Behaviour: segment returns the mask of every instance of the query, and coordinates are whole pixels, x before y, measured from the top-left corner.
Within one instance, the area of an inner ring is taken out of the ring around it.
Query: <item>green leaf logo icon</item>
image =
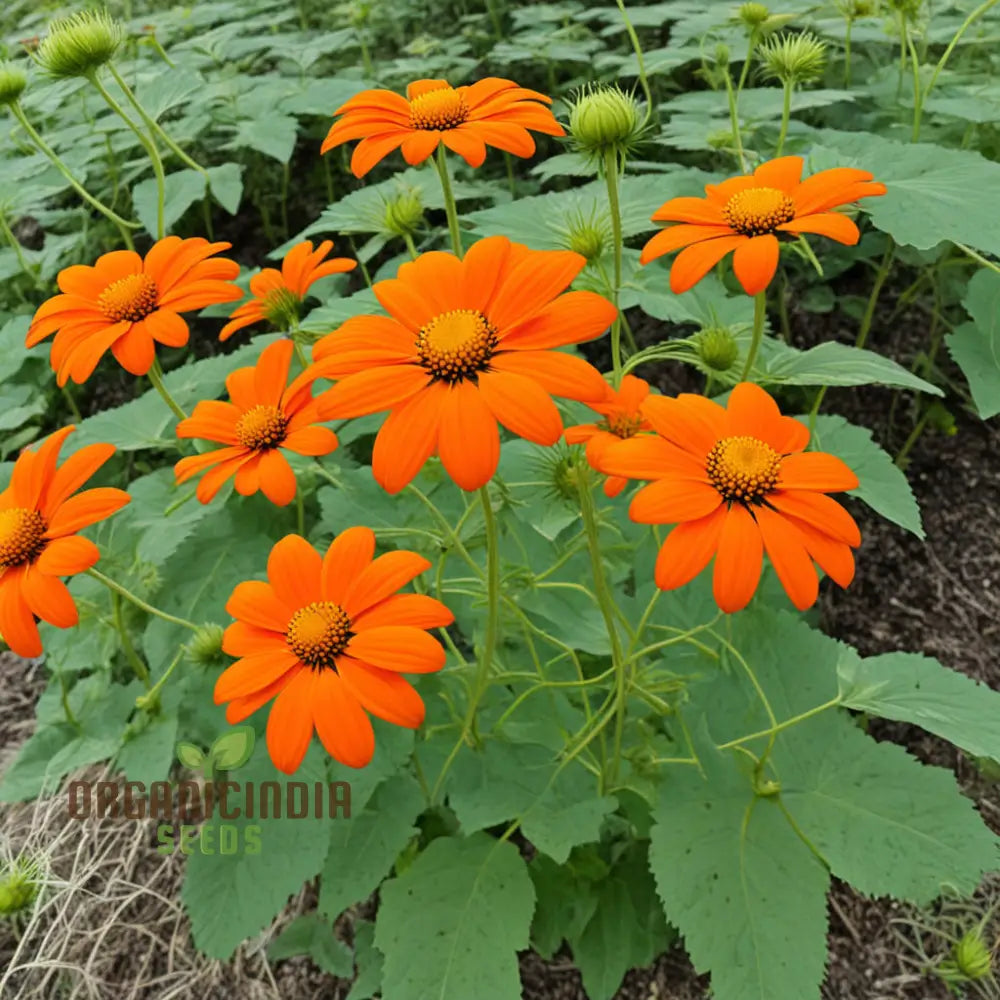
[[[177,759],[185,766],[191,769],[200,769],[203,765],[205,760],[205,756],[200,748],[191,743],[183,742],[177,743],[176,753]]]
[[[223,734],[213,743],[210,753],[215,766],[221,770],[230,770],[240,767],[248,760],[252,753],[256,734],[251,726],[235,728]]]

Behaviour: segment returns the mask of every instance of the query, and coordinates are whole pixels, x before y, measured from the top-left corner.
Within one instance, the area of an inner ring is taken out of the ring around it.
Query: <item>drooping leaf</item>
[[[353,972],[353,961],[350,949],[335,936],[332,925],[316,914],[310,912],[293,920],[268,947],[267,954],[271,962],[307,954],[316,965],[326,973],[341,978],[350,978]]]
[[[977,411],[984,420],[1000,413],[1000,274],[984,268],[975,274],[969,284],[963,303],[973,322],[961,324],[945,337],[949,351],[967,379]]]

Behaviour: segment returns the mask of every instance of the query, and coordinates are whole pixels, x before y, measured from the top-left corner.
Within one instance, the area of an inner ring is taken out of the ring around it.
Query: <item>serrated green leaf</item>
[[[214,831],[214,842],[219,843],[218,827],[229,824],[238,827],[238,841],[243,849],[232,855],[193,853],[188,861],[181,897],[191,922],[193,939],[198,949],[213,958],[227,959],[242,941],[262,931],[304,882],[319,873],[327,849],[331,820],[327,817],[316,819],[311,813],[302,818],[247,818],[243,813],[238,819],[225,821],[214,817],[203,824],[202,830]],[[284,789],[290,779],[276,771],[262,742],[240,776],[241,783],[252,781],[258,788],[263,781],[276,781],[281,787],[281,802],[285,801]],[[324,780],[323,755],[314,747],[292,779],[310,785]],[[259,853],[245,852],[247,826],[259,828]]]
[[[272,962],[307,954],[319,968],[328,974],[341,978],[351,978],[354,965],[350,948],[335,936],[332,925],[315,914],[305,914],[292,921],[268,947],[267,956]]]
[[[663,784],[651,836],[650,863],[668,919],[677,926],[698,972],[711,972],[712,991],[717,1000],[817,1000],[825,969],[827,917],[825,900],[830,878],[826,870],[796,834],[775,801],[755,797],[746,758],[731,751],[718,753],[710,747],[699,746],[702,768],[685,767]]]
[[[545,854],[539,854],[530,862],[529,869],[536,892],[536,905],[531,931],[532,945],[545,958],[552,958],[565,940],[578,938],[589,923],[598,905],[598,891],[593,881],[582,877],[570,867],[558,864]]]
[[[861,485],[849,494],[858,497],[878,513],[921,538],[925,537],[916,500],[903,472],[883,449],[875,443],[869,430],[850,424],[839,416],[818,416],[812,445],[818,450],[829,452],[842,459],[858,476]]]
[[[284,164],[288,164],[294,150],[297,132],[297,120],[289,115],[271,112],[252,118],[244,119],[238,123],[236,134],[230,144],[237,148],[251,148],[277,160]]]
[[[1000,695],[982,682],[945,667],[935,659],[918,654],[895,652],[867,658],[852,657],[842,660],[839,670],[842,703],[847,707],[885,718],[912,723],[947,740],[971,754],[1000,762]]]
[[[425,804],[420,788],[409,774],[401,774],[387,780],[377,789],[370,804],[362,811],[354,813],[350,818],[339,818],[334,822],[321,882],[319,911],[333,920],[352,904],[364,901],[390,872],[397,857],[418,831],[414,824]]]
[[[973,322],[959,325],[945,339],[949,351],[967,379],[976,408],[981,418],[987,419],[1000,413],[1000,274],[983,268],[975,274],[969,284],[963,303]]]
[[[443,837],[433,841],[404,874],[382,885],[374,942],[385,957],[383,994],[397,1000],[470,1000],[521,1000],[517,952],[527,947],[535,893],[523,859],[514,845],[479,833],[465,839]]]
[[[189,207],[204,196],[206,188],[205,177],[199,172],[192,169],[186,169],[165,175],[164,182],[165,194],[163,216],[164,232],[168,233]],[[146,179],[133,186],[132,195],[136,215],[146,230],[155,238],[158,234],[158,188],[156,179]]]
[[[355,980],[345,1000],[371,1000],[377,994],[381,993],[384,958],[374,945],[374,924],[368,921],[356,921],[354,927],[354,941],[356,972]]]

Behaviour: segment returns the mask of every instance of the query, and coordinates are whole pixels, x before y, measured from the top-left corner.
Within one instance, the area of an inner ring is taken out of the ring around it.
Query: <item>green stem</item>
[[[297,532],[300,536],[305,537],[305,517],[303,492],[300,488],[296,490],[296,518]]]
[[[627,13],[623,0],[616,0],[617,5],[620,12],[629,38],[637,59],[639,81],[645,97],[647,106],[643,124],[648,123],[652,116],[654,107],[652,95],[645,68],[643,51],[636,32]]]
[[[403,238],[412,260],[416,260],[418,256],[418,252],[411,234],[408,232],[403,232]]]
[[[60,684],[60,696],[62,706],[67,722],[75,728],[80,729],[80,724],[69,703],[69,689],[67,686],[66,680],[63,670],[56,668],[55,672]]]
[[[135,649],[127,630],[122,612],[122,600],[120,594],[112,591],[112,607],[115,626],[120,636],[124,653],[137,676],[148,690],[150,686],[149,670],[138,655]]]
[[[154,359],[154,362],[147,375],[154,387],[164,400],[176,417],[180,420],[185,420],[187,416],[183,409],[178,405],[166,387],[163,378],[163,374],[158,359]]]
[[[731,77],[727,66],[724,74],[733,141],[737,156],[740,169],[743,173],[747,170],[740,129],[737,98],[733,90]]]
[[[38,276],[28,263],[24,255],[21,245],[8,224],[5,211],[0,210],[0,230],[14,253],[22,271],[32,282],[35,287],[39,287],[39,281]]]
[[[628,682],[620,638],[615,620],[616,614],[616,605],[605,575],[599,532],[589,473],[586,466],[580,466],[578,484],[583,521],[587,537],[596,597],[599,605],[611,645],[612,659],[616,679],[615,692],[615,718],[612,761],[603,782],[604,787],[613,786],[617,778],[620,765],[622,741],[626,714]]]
[[[909,453],[920,437],[932,413],[932,408],[928,406],[904,443],[894,461],[896,465],[902,467]]]
[[[172,624],[181,626],[196,632],[199,627],[184,619],[169,614],[154,607],[132,593],[124,587],[94,568],[85,571],[89,575],[142,610]]]
[[[609,209],[613,234],[614,274],[612,301],[616,309],[616,315],[611,328],[611,348],[614,386],[619,387],[622,377],[621,336],[621,313],[618,306],[622,277],[623,238],[618,186],[618,158],[615,150],[609,146],[604,152],[604,171],[608,193]]]
[[[849,16],[846,20],[845,41],[845,58],[844,81],[844,89],[850,89],[851,85],[852,55],[852,36],[853,18]]]
[[[747,380],[751,372],[759,350],[763,335],[766,317],[766,291],[762,291],[754,297],[754,319],[750,345],[741,378],[741,382]]]
[[[462,244],[456,205],[449,176],[447,163],[445,146],[440,143],[435,161],[441,183],[453,252],[459,257],[463,256]]]
[[[67,384],[60,387],[62,394],[74,418],[75,422],[79,423],[83,418],[78,406]]]
[[[781,156],[788,130],[790,118],[791,99],[793,87],[793,81],[789,78],[784,83],[784,88],[782,114],[781,126],[775,153],[775,158]]]
[[[141,229],[141,225],[124,219],[89,193],[76,179],[66,165],[30,123],[17,101],[9,105],[11,112],[27,133],[37,147],[53,164],[84,201],[114,223],[119,230],[128,249],[135,249],[129,229]]]
[[[163,239],[165,235],[164,215],[165,197],[165,178],[162,162],[154,141],[146,136],[103,85],[98,78],[96,71],[92,71],[86,77],[98,91],[112,110],[119,116],[136,136],[150,160],[157,183],[157,239]]]
[[[164,673],[146,694],[136,699],[136,706],[154,715],[159,710],[159,699],[160,693],[175,669],[184,657],[185,653],[183,647],[175,656]]]
[[[743,89],[747,80],[752,62],[753,56],[759,36],[756,28],[751,30],[748,46],[747,55],[742,68],[736,91],[737,101]]]
[[[987,0],[971,12],[960,27],[942,55],[935,68],[928,83],[921,96],[921,106],[925,103],[943,69],[962,36],[975,21],[996,4],[999,0]],[[919,137],[919,117],[916,122],[916,128],[913,138],[915,142]]]
[[[915,142],[919,139],[920,125],[922,113],[922,102],[920,76],[920,62],[911,36],[907,34],[907,43],[912,71],[912,80],[914,107],[914,116],[911,137],[911,141]]]
[[[485,525],[487,566],[486,581],[487,611],[486,630],[481,654],[460,735],[444,763],[432,791],[432,799],[436,801],[448,771],[461,746],[475,733],[478,706],[489,685],[492,665],[499,631],[499,611],[501,598],[499,544],[497,525],[487,486],[480,487],[479,493]]]
[[[109,63],[108,67],[112,76],[117,82],[131,105],[135,109],[146,126],[154,135],[158,136],[171,151],[187,166],[199,172],[209,181],[208,171],[187,154],[169,135],[156,120],[148,114],[134,93],[117,71],[113,64]]]

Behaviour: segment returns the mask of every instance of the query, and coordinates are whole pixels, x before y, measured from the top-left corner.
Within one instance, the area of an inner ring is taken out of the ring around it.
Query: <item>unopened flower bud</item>
[[[757,28],[767,20],[770,15],[769,10],[764,4],[750,0],[741,5],[737,12],[738,19],[744,23],[748,28],[753,29]]]
[[[26,86],[27,80],[26,75],[17,67],[8,63],[1,63],[0,68],[0,104],[9,105],[18,101]]]
[[[190,660],[200,666],[208,667],[219,664],[223,658],[222,647],[224,631],[220,624],[208,623],[199,627],[185,647],[186,652]]]
[[[587,216],[582,210],[578,210],[566,219],[566,225],[561,231],[563,245],[568,249],[581,255],[590,263],[600,259],[610,243],[612,236],[608,220],[598,215],[595,207]]]
[[[809,32],[796,35],[785,34],[772,38],[760,47],[759,52],[765,77],[779,80],[784,84],[801,84],[813,82],[821,77],[825,64],[825,44]]]
[[[728,371],[735,365],[740,353],[736,339],[730,330],[724,327],[709,327],[701,330],[694,338],[695,346],[698,356],[705,366],[715,372],[723,373]]]
[[[717,65],[721,67],[728,67],[730,60],[730,49],[723,43],[718,43],[715,48],[715,60]]]
[[[424,210],[419,191],[415,189],[408,189],[399,192],[396,196],[386,201],[383,218],[383,224],[386,230],[395,235],[401,237],[414,235],[424,220]]]
[[[30,908],[38,896],[41,882],[41,869],[37,862],[20,857],[4,865],[0,875],[0,916],[12,917]]]
[[[90,75],[113,58],[123,39],[122,26],[105,12],[85,11],[51,22],[48,34],[39,46],[37,57],[39,61],[48,72],[57,77],[74,77]]]
[[[642,131],[643,118],[634,95],[625,92],[616,86],[599,85],[582,90],[572,105],[570,112],[569,130],[578,150],[592,157],[601,157],[609,151],[613,151],[622,157],[633,149]]]
[[[953,946],[952,955],[956,968],[963,977],[968,980],[982,980],[990,974],[992,966],[992,959],[991,950],[978,929],[973,929],[966,932]]]

